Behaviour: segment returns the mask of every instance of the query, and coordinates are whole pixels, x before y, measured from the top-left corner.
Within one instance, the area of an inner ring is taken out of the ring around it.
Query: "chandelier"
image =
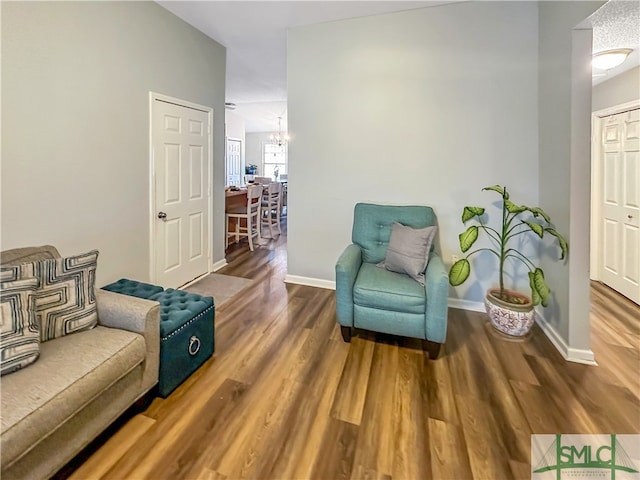
[[[281,128],[281,123],[282,117],[278,117],[278,131],[277,135],[270,135],[270,141],[274,144],[278,146],[285,146],[289,139],[289,135],[285,132],[283,135]]]

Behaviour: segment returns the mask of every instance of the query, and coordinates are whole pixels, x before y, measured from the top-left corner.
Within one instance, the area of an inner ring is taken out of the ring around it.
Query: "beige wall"
[[[595,112],[610,107],[623,104],[635,100],[640,99],[640,67],[636,67],[612,78],[593,87],[592,98],[592,110]]]
[[[494,216],[500,213],[492,206],[499,197],[480,189],[498,183],[507,185],[517,203],[536,204],[538,199],[537,66],[538,59],[537,4],[519,2],[470,2],[304,27],[288,31],[288,129],[295,139],[289,143],[289,187],[288,274],[328,282],[334,281],[334,264],[351,239],[353,209],[356,202],[433,205],[440,224],[439,240],[446,264],[451,262],[451,253],[460,254],[457,235],[465,229],[460,220],[464,205],[486,205]],[[489,253],[476,256],[472,278],[462,286],[451,290],[450,296],[480,304],[487,288],[497,282],[495,260]],[[526,274],[518,286],[527,289]]]
[[[100,250],[98,285],[124,277],[149,280],[149,178],[149,92],[153,91],[214,108],[213,136],[214,234],[213,262],[224,258],[224,102],[226,49],[153,2],[2,2],[2,205],[1,236],[2,248],[47,244],[55,244],[63,254],[74,254],[96,248]]]

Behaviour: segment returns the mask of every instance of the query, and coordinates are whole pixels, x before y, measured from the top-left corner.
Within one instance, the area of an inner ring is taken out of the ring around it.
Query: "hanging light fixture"
[[[289,135],[285,132],[283,135],[281,128],[281,121],[282,117],[278,117],[278,134],[276,135],[270,135],[270,141],[274,144],[279,146],[283,146],[286,145],[289,139]]]
[[[605,70],[609,70],[618,66],[624,62],[628,56],[633,50],[628,48],[624,48],[618,49],[604,51],[594,54],[592,58],[592,66],[598,69]]]

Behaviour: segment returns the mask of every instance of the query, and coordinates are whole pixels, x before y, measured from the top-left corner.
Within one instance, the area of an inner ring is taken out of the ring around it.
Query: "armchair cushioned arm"
[[[425,274],[426,306],[426,334],[427,340],[440,343],[444,343],[446,338],[448,307],[448,299],[449,285],[447,272],[441,258],[436,254],[432,252],[430,258]]]
[[[357,244],[352,244],[347,247],[339,258],[335,266],[336,276],[336,308],[337,320],[340,325],[352,327],[354,323],[353,312],[354,312],[353,299],[353,289],[358,272],[362,264],[362,250]]]
[[[158,382],[160,337],[160,326],[159,303],[157,302],[107,291],[96,289],[96,299],[98,314],[98,323],[106,327],[123,329],[143,335],[146,346],[145,367],[143,377],[143,385],[147,390]]]

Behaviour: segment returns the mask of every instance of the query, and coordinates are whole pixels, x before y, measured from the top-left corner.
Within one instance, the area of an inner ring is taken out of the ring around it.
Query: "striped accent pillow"
[[[39,282],[37,278],[25,278],[17,281],[2,283],[0,287],[0,375],[12,373],[36,361],[40,353],[39,348],[40,335],[37,321],[30,300],[37,287]]]
[[[39,281],[39,287],[33,294],[35,313],[40,329],[40,340],[43,342],[75,332],[93,328],[97,325],[97,311],[95,297],[95,274],[97,266],[98,251],[94,250],[84,254],[68,257],[42,260],[11,267],[3,267],[0,275],[3,280],[36,277]]]

